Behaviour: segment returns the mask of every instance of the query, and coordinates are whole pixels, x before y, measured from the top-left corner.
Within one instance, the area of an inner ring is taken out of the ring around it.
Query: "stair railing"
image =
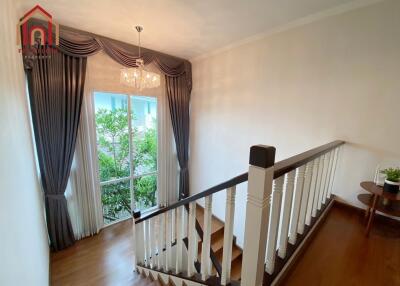
[[[330,202],[339,149],[345,141],[335,141],[279,162],[275,163],[275,148],[261,145],[250,147],[249,172],[238,176],[202,192],[188,197],[169,206],[145,215],[134,213],[135,265],[155,270],[162,273],[187,279],[201,284],[217,285],[240,284],[231,280],[231,266],[236,186],[248,181],[243,254],[240,285],[249,286],[270,285],[278,275],[307,233]],[[211,231],[213,194],[226,190],[225,221],[223,244],[222,265],[219,265],[211,246]],[[201,201],[204,206],[204,220],[202,229],[196,219],[196,206]],[[217,276],[212,275],[212,267],[217,271]],[[201,243],[201,257],[198,257],[198,250]]]
[[[249,175],[244,244],[241,285],[270,285],[281,271],[302,240],[324,210],[330,201],[337,162],[339,149],[345,142],[341,141],[335,141],[330,143],[289,158],[274,164],[273,160],[275,153],[275,148],[266,146],[256,146],[251,148]]]
[[[197,282],[212,285],[226,285],[230,282],[234,216],[236,186],[247,181],[249,173],[245,173],[204,191],[181,200],[171,205],[142,216],[138,213],[134,213],[135,262],[136,266],[141,266],[167,274],[173,275]],[[226,190],[226,203],[222,266],[220,265],[211,247],[211,235],[213,194]],[[196,208],[201,201],[204,206],[203,230],[196,219]],[[201,257],[198,257],[199,242],[201,246]],[[217,275],[212,275],[213,266]]]

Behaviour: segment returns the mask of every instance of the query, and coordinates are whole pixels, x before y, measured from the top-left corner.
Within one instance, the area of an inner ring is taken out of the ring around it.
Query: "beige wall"
[[[193,62],[193,89],[191,111],[191,191],[195,193],[247,170],[249,149],[253,144],[264,144],[276,146],[279,160],[336,139],[342,139],[348,142],[342,153],[337,179],[334,186],[334,193],[347,202],[358,205],[357,194],[361,192],[358,182],[372,179],[377,164],[384,161],[394,161],[400,166],[400,139],[399,124],[400,88],[400,1],[386,1],[380,3],[330,17],[221,52]],[[217,200],[214,210],[222,216],[221,206],[225,204],[222,197]],[[245,187],[238,191],[238,201],[245,201]],[[235,223],[236,230],[241,229],[243,222],[239,221]]]
[[[17,50],[16,41],[16,28],[17,20],[22,14],[16,9],[12,0],[2,0],[0,6],[0,40],[1,44],[0,53],[0,172],[0,285],[8,286],[15,285],[28,285],[39,286],[48,285],[49,275],[49,253],[47,235],[45,224],[41,193],[36,172],[25,88],[24,74],[20,55]]]

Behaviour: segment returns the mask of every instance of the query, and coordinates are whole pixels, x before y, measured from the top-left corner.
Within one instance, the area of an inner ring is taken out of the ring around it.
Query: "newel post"
[[[245,224],[245,229],[243,255],[242,271],[241,275],[242,279],[241,285],[252,286],[260,286],[263,282],[265,257],[266,250],[268,227],[270,204],[270,198],[272,191],[272,186],[274,169],[275,155],[275,148],[270,146],[257,145],[251,147],[250,152],[247,202]]]

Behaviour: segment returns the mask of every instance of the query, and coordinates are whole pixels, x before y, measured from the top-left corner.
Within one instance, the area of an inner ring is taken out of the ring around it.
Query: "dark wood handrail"
[[[274,166],[274,179],[278,178],[291,171],[299,167],[304,165],[309,162],[326,153],[346,143],[345,141],[337,140],[332,142],[313,149],[307,151],[278,162]]]
[[[140,218],[136,219],[135,224],[141,223],[146,220],[159,215],[168,211],[188,204],[197,200],[208,196],[215,193],[234,186],[242,183],[248,181],[248,173],[246,172],[229,180],[208,189],[200,193],[190,196],[179,201],[169,206],[162,208],[156,210],[143,216],[140,216]]]
[[[328,152],[342,145],[346,142],[341,140],[337,140],[332,142],[307,151],[278,162],[274,166],[274,179],[278,178],[287,173],[303,165]],[[200,193],[190,196],[179,201],[169,206],[155,210],[155,211],[142,215],[136,219],[135,224],[140,223],[148,219],[159,215],[168,211],[188,204],[192,202],[223,190],[234,186],[247,181],[248,179],[248,173],[246,172],[229,180],[208,189]]]

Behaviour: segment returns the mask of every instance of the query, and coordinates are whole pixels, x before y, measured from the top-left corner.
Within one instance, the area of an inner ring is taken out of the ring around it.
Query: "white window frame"
[[[140,211],[144,213],[150,212],[158,208],[159,204],[159,155],[159,148],[157,147],[157,169],[154,171],[145,173],[138,175],[134,175],[133,153],[132,149],[133,143],[133,133],[131,117],[131,109],[132,105],[131,101],[131,97],[135,96],[140,97],[148,97],[156,99],[157,107],[157,122],[156,126],[157,136],[157,145],[158,147],[160,143],[159,126],[160,126],[159,119],[159,112],[160,110],[158,96],[136,94],[132,94],[117,92],[109,91],[93,90],[92,95],[93,96],[94,108],[96,107],[96,102],[95,93],[101,93],[123,95],[127,97],[128,106],[127,105],[129,141],[129,150],[130,172],[130,176],[125,177],[101,182],[99,176],[100,193],[102,186],[110,185],[119,183],[129,181],[130,185],[131,199],[131,211],[135,210],[136,206],[135,204],[134,185],[134,180],[138,178],[152,175],[156,175],[157,180],[156,195],[156,205],[147,209]],[[132,218],[132,213],[130,217],[119,219],[115,221],[103,226],[106,227],[114,224]],[[96,148],[98,153],[98,148],[97,144],[98,140],[97,135],[97,130],[96,131]],[[96,121],[95,123],[96,130],[97,128]],[[103,205],[102,208],[103,211]]]

